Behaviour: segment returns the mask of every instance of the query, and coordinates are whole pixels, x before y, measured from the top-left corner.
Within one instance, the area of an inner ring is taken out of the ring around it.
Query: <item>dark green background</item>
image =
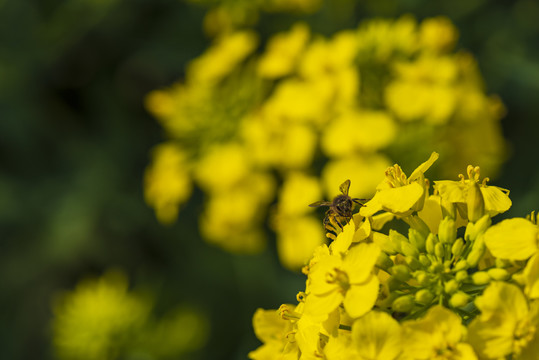
[[[304,277],[282,269],[277,263],[273,240],[266,253],[254,257],[230,255],[201,241],[194,225],[202,204],[202,194],[196,190],[176,224],[167,228],[157,223],[151,209],[144,204],[142,193],[142,177],[152,147],[164,139],[163,131],[143,107],[144,96],[151,90],[172,84],[182,77],[186,63],[200,54],[209,43],[200,28],[205,9],[177,0],[71,0],[0,0],[0,359],[53,359],[50,339],[51,301],[58,290],[71,289],[83,275],[100,275],[111,266],[125,269],[134,287],[150,287],[157,296],[156,316],[179,303],[191,302],[207,313],[212,325],[208,346],[188,358],[196,359],[244,359],[258,344],[251,327],[251,317],[257,307],[276,308],[283,302],[294,302],[296,292],[304,288]],[[522,216],[539,207],[538,139],[539,127],[539,2],[528,0],[501,2],[473,0],[442,1],[362,1],[355,3],[338,0],[311,16],[263,14],[256,28],[264,38],[300,19],[309,21],[317,33],[330,34],[337,30],[355,27],[361,19],[374,16],[396,16],[409,12],[420,18],[446,14],[460,30],[459,47],[469,49],[477,58],[489,93],[499,94],[509,110],[502,122],[505,136],[512,146],[508,161],[494,184],[510,189],[514,205],[506,216]]]

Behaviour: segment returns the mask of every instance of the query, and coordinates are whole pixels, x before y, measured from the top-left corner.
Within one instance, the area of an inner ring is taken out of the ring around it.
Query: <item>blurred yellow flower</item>
[[[310,35],[310,31],[307,25],[302,23],[298,23],[293,26],[289,32],[276,34],[268,43],[266,52],[262,56],[259,61],[257,69],[258,75],[264,78],[278,78],[289,74],[293,71]]]
[[[171,223],[177,219],[179,206],[189,198],[192,190],[192,185],[189,173],[189,166],[185,153],[177,146],[173,144],[163,144],[158,146],[154,149],[152,165],[146,169],[144,180],[145,184],[144,193],[146,202],[155,209],[158,220],[164,223]]]
[[[236,31],[238,32],[227,33],[218,38],[214,44],[201,56],[190,63],[187,70],[187,81],[190,83],[206,83],[213,84],[217,82],[227,75],[254,50],[258,42],[256,33],[249,31]]]
[[[208,327],[207,321],[201,313],[187,306],[181,306],[168,313],[161,319],[155,319],[150,315],[153,305],[148,297],[129,291],[127,279],[123,273],[117,270],[111,270],[98,279],[88,279],[80,282],[74,291],[64,293],[57,298],[54,307],[54,317],[52,325],[54,345],[58,358],[72,360],[100,360],[128,358],[134,354],[142,355],[157,359],[164,359],[177,356],[201,347],[206,342]]]
[[[190,171],[182,173],[207,195],[199,226],[207,240],[234,251],[241,251],[243,238],[246,252],[261,249],[264,218],[271,217],[277,235],[279,252],[289,267],[301,265],[309,251],[299,251],[295,260],[290,225],[297,220],[308,233],[317,234],[307,214],[286,213],[287,205],[276,205],[276,216],[271,216],[270,205],[290,171],[322,177],[322,193],[319,199],[335,197],[340,184],[347,179],[352,180],[351,197],[370,198],[383,170],[396,161],[404,165],[415,164],[433,151],[445,151],[437,172],[450,177],[471,161],[482,164],[484,170],[493,175],[506,156],[499,121],[504,111],[499,99],[485,95],[478,67],[472,56],[463,51],[452,51],[459,33],[447,18],[439,17],[418,22],[410,15],[395,20],[383,19],[364,20],[357,29],[342,30],[328,37],[313,34],[306,23],[297,23],[288,30],[269,37],[264,50],[256,54],[257,35],[249,30],[235,31],[234,26],[270,3],[263,0],[249,5],[223,1],[218,6],[223,22],[229,29],[219,33],[212,45],[188,66],[184,82],[148,94],[147,107],[161,122],[172,142],[178,143],[189,155]],[[271,199],[255,200],[245,184],[251,173],[263,174],[272,181]],[[416,188],[419,198],[400,214],[422,210],[426,186],[415,180],[409,187]],[[377,200],[386,195],[385,210],[393,198],[389,192],[376,193]],[[236,196],[238,204],[233,211],[226,212],[226,207]],[[169,210],[167,216],[157,215],[161,222],[178,216]],[[318,241],[303,238],[301,243],[316,245]],[[156,202],[147,202],[159,212]],[[382,209],[371,204],[368,209]]]

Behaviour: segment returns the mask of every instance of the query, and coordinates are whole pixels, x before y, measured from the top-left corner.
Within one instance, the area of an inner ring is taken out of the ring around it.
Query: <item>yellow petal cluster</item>
[[[298,294],[298,304],[293,313],[286,316],[289,343],[272,348],[266,358],[335,359],[425,360],[536,359],[539,351],[539,232],[535,212],[526,218],[507,219],[492,225],[493,217],[506,211],[511,204],[507,190],[487,185],[488,179],[480,181],[480,167],[468,166],[468,179],[434,181],[434,187],[426,177],[439,156],[434,152],[408,176],[397,163],[385,170],[385,178],[378,184],[374,198],[363,204],[349,219],[330,208],[323,223],[333,242],[317,247],[303,272],[307,275],[306,288]],[[341,195],[346,193],[349,182],[340,185]],[[292,353],[286,352],[282,346],[294,344]],[[269,349],[265,341],[260,349]]]
[[[58,359],[75,359],[102,360],[142,356],[158,359],[166,359],[182,356],[187,352],[200,348],[206,341],[208,329],[207,320],[200,312],[185,305],[179,306],[164,314],[163,318],[156,319],[151,314],[153,305],[149,297],[129,290],[126,276],[119,270],[110,270],[99,279],[87,279],[79,282],[75,290],[59,295],[54,304],[54,318],[52,324],[54,348]]]
[[[268,9],[285,2],[268,0],[253,5],[224,1],[213,11],[217,25],[228,29],[217,33],[210,47],[187,66],[184,80],[167,88],[153,91],[147,97],[146,106],[165,129],[168,139],[162,147],[175,145],[182,154],[181,160],[157,163],[165,156],[156,154],[148,168],[145,189],[147,203],[154,208],[159,222],[170,223],[182,214],[177,211],[188,199],[194,186],[203,190],[205,202],[199,221],[201,232],[206,240],[229,251],[248,253],[260,251],[265,248],[264,219],[270,219],[270,227],[275,231],[281,261],[288,268],[298,270],[304,265],[313,249],[324,241],[322,230],[315,228],[313,208],[301,213],[287,211],[289,204],[278,204],[292,195],[283,188],[295,176],[311,177],[320,191],[317,199],[310,200],[313,186],[294,187],[297,198],[308,198],[310,202],[334,197],[344,180],[351,179],[350,197],[362,199],[371,198],[384,170],[396,161],[406,169],[421,161],[434,149],[445,150],[436,172],[451,176],[470,162],[482,163],[483,171],[493,174],[504,159],[505,147],[498,122],[504,110],[500,100],[485,95],[478,69],[471,54],[453,49],[459,35],[453,24],[445,17],[428,18],[418,23],[411,15],[395,19],[367,19],[353,29],[345,29],[327,36],[314,33],[305,22],[297,23],[277,33],[259,46],[259,36],[252,30],[235,30],[235,21],[257,13],[259,4]],[[421,210],[427,196],[426,185],[418,175],[426,170],[427,165],[401,182],[402,168],[393,168],[385,175],[389,182],[378,189],[363,215],[371,216],[379,210],[393,211],[401,216]],[[484,199],[486,212],[504,211],[511,203],[496,203],[502,196],[496,188],[477,183]],[[467,179],[458,184],[462,197],[453,201],[461,210],[464,193],[475,194],[464,189]],[[306,0],[287,3],[305,9],[318,1]],[[471,206],[474,221],[482,216],[483,209]],[[293,227],[295,223],[310,235],[309,240]]]

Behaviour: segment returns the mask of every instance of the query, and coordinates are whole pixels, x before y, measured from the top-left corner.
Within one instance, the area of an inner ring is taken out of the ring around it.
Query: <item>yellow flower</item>
[[[449,181],[451,180],[435,181],[434,187],[443,199],[448,202],[456,205],[462,217],[474,222],[486,214],[492,217],[509,209],[512,203],[508,196],[509,191],[495,186],[487,186],[488,178],[484,178],[481,184],[479,181],[480,177],[480,168],[469,165],[467,169],[468,179],[465,179],[463,175],[459,175],[461,181]]]
[[[507,219],[491,227],[485,232],[484,237],[485,244],[492,254],[498,258],[512,260],[528,260],[522,274],[518,275],[525,286],[524,293],[531,299],[539,299],[539,227],[529,220],[522,218],[514,218],[512,219]]]
[[[466,334],[466,329],[462,324],[459,316],[451,311],[439,305],[435,305],[429,309],[426,315],[422,318],[418,320],[406,321],[402,324],[404,342],[402,359],[424,359],[443,360],[447,359],[458,360],[476,360],[477,358],[470,344],[463,341]]]
[[[397,63],[395,67],[397,74],[396,79],[387,86],[385,93],[386,102],[389,109],[402,121],[409,121],[422,119],[427,122],[438,124],[446,123],[455,110],[457,92],[454,86],[457,74],[457,67],[455,61],[449,57],[441,57],[423,56],[410,63]]]
[[[395,54],[408,56],[412,54],[417,48],[416,20],[410,16],[403,16],[395,21],[391,21],[382,19],[374,19],[360,24],[358,34],[358,40],[359,54],[365,58],[374,58],[373,60],[377,62],[386,62]]]
[[[320,76],[331,75],[336,73],[351,66],[356,56],[357,36],[353,31],[342,31],[334,35],[330,41],[318,38],[313,41],[306,50],[299,67],[299,74],[303,77],[310,79],[320,78]]]
[[[263,342],[263,345],[248,354],[249,359],[258,360],[269,360],[279,358],[283,355],[283,359],[287,359],[286,354],[294,353],[297,358],[298,349],[294,339],[293,324],[290,320],[286,320],[280,316],[279,311],[275,310],[269,310],[257,309],[253,317],[253,326],[255,334],[259,340]],[[293,312],[295,308],[293,305],[282,305],[288,307],[288,311]]]
[[[267,78],[278,78],[290,74],[294,69],[308,39],[311,34],[307,25],[303,23],[296,23],[289,32],[276,34],[270,40],[267,46],[267,50],[260,59],[258,65],[257,70],[260,77]]]
[[[371,310],[376,300],[378,293],[378,278],[373,275],[373,268],[380,252],[380,248],[376,244],[359,243],[348,250],[343,257],[342,252],[348,246],[336,246],[342,250],[322,258],[310,268],[308,280],[310,292],[307,296],[305,307],[305,314],[314,317],[321,317],[322,319],[335,309],[342,303],[347,313],[354,318],[361,316]],[[345,226],[344,231],[337,236],[336,243],[345,240],[348,245],[352,241],[355,231],[355,226],[352,222]]]
[[[294,270],[299,269],[307,263],[313,252],[313,250],[323,242],[325,238],[324,230],[320,223],[320,220],[312,216],[293,216],[295,217],[280,218],[275,227],[277,234],[277,249],[282,265],[289,269]]]
[[[475,302],[481,313],[469,324],[469,341],[482,359],[495,359],[504,358],[512,353],[514,358],[525,360],[537,359],[539,352],[539,309],[537,301],[529,305],[520,289],[514,285],[502,282],[493,282]]]
[[[273,195],[274,187],[273,179],[269,175],[261,173],[254,173],[246,176],[235,186],[211,195],[207,200],[205,208],[200,220],[201,231],[208,241],[218,245],[231,252],[248,253],[259,252],[265,248],[266,239],[260,225],[261,221],[262,211],[268,204]]]
[[[380,111],[354,111],[356,110],[343,113],[327,125],[323,132],[321,140],[321,146],[324,153],[330,156],[345,156],[357,152],[372,152],[387,147],[393,141],[397,131],[397,127],[392,119],[387,113]]]
[[[63,359],[92,359],[99,360],[112,359],[113,354],[131,341],[133,334],[140,330],[147,318],[151,305],[141,297],[128,292],[128,281],[122,272],[109,272],[100,279],[94,280],[89,280],[79,283],[75,291],[67,293],[58,301],[54,309],[55,315],[53,324],[54,342],[58,356]]]
[[[185,152],[174,144],[167,143],[158,146],[154,149],[153,158],[153,163],[146,169],[144,179],[145,185],[144,190],[144,194],[146,202],[155,209],[157,218],[161,223],[171,223],[177,219],[179,206],[188,199],[192,191],[192,186],[189,171],[190,166],[187,161]]]
[[[434,152],[427,161],[418,166],[408,179],[398,164],[396,164],[386,170],[386,178],[377,187],[377,191],[374,197],[363,206],[360,210],[360,214],[364,216],[371,216],[381,210],[393,213],[400,216],[405,216],[411,214],[411,212],[421,210],[427,193],[427,188],[425,183],[424,174],[438,158],[438,154]]]
[[[229,143],[227,144],[220,144],[208,149],[206,153],[198,162],[194,170],[196,180],[201,187],[208,192],[219,193],[227,190],[236,185],[247,176],[251,169],[250,165],[247,160],[247,154],[243,147],[237,143]]]
[[[256,34],[250,31],[238,31],[225,34],[218,38],[212,46],[202,55],[190,63],[187,70],[188,77],[187,82],[191,84],[202,83],[214,84],[230,73],[241,61],[254,50],[258,42]]]
[[[424,47],[436,52],[446,52],[452,50],[453,47],[458,38],[458,31],[448,18],[440,16],[440,17],[425,19],[421,24],[419,30],[420,41]]]

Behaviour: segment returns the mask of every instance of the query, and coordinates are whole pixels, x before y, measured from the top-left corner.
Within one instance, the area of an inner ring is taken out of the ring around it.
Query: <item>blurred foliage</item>
[[[209,319],[209,336],[206,347],[185,357],[196,359],[242,359],[258,344],[251,327],[251,317],[257,307],[272,308],[277,304],[295,301],[290,296],[304,281],[303,277],[283,270],[277,259],[274,240],[267,251],[252,257],[230,255],[201,241],[196,222],[202,210],[202,193],[196,187],[176,223],[166,228],[157,223],[153,211],[144,203],[143,186],[144,170],[150,160],[150,150],[164,139],[163,131],[144,107],[144,97],[153,90],[166,87],[185,77],[184,68],[211,44],[203,30],[207,6],[174,0],[59,1],[5,0],[0,1],[0,241],[1,302],[0,359],[53,359],[52,300],[61,290],[73,289],[83,276],[101,276],[110,266],[123,268],[134,287],[147,287],[155,300],[154,315],[160,319],[179,304],[195,304]],[[499,94],[508,112],[501,124],[510,145],[508,160],[494,184],[510,189],[514,205],[507,216],[521,216],[536,208],[539,201],[539,174],[535,152],[539,110],[534,99],[539,87],[539,22],[539,5],[531,0],[508,2],[480,0],[460,0],[445,3],[422,0],[373,0],[357,2],[339,0],[321,3],[319,11],[287,13],[258,11],[256,27],[262,42],[300,20],[309,24],[312,32],[329,37],[337,31],[354,28],[362,19],[376,17],[397,18],[410,12],[420,21],[427,17],[446,15],[460,32],[457,48],[466,48],[475,56],[488,94]]]

